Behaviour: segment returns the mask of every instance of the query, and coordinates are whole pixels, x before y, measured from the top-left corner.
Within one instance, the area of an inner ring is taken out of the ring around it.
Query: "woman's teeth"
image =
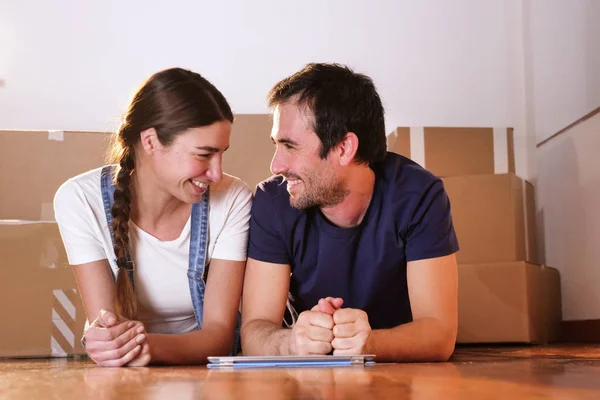
[[[190,180],[194,185],[202,189],[205,189],[209,186],[207,185],[209,184],[194,180]]]

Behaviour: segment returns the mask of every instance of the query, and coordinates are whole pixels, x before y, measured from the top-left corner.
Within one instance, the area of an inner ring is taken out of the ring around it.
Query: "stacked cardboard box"
[[[110,138],[109,134],[93,132],[35,131],[0,131],[0,186],[3,190],[0,202],[0,300],[3,305],[1,313],[3,322],[0,326],[0,357],[28,357],[76,355],[85,353],[79,341],[85,322],[85,315],[73,274],[69,266],[54,216],[52,203],[55,192],[62,183],[72,176],[103,165]]]
[[[484,128],[398,128],[389,138],[389,149],[412,158],[442,178],[451,201],[454,221],[461,248],[458,254],[460,286],[459,301],[459,342],[545,342],[555,338],[560,317],[560,293],[557,270],[539,266],[535,246],[535,207],[533,186],[515,175],[512,130]],[[54,219],[52,201],[56,189],[70,177],[104,164],[111,134],[90,132],[64,132],[0,131],[0,187],[4,188],[0,201],[0,220],[24,220],[29,222],[0,222],[0,289],[2,304],[15,304],[15,308],[3,307],[3,323],[0,327],[0,356],[55,356],[84,353],[78,341],[83,329],[85,315]],[[268,115],[236,115],[230,147],[224,157],[224,171],[240,177],[252,187],[269,176],[269,164],[273,154],[269,136],[271,125]]]
[[[79,341],[82,334],[86,317],[77,288],[54,217],[53,198],[60,185],[73,176],[101,166],[105,164],[112,133],[60,131],[0,131],[0,185],[2,192],[0,199],[0,300],[3,305],[1,315],[3,322],[0,326],[0,357],[32,357],[76,355],[85,353]],[[241,178],[252,187],[270,175],[269,168],[273,150],[270,138],[271,123],[268,115],[236,115],[229,148],[224,157],[224,171]]]
[[[4,188],[0,201],[0,220],[10,219],[54,221],[52,201],[57,188],[69,178],[94,168],[104,165],[107,161],[107,153],[113,133],[61,131],[0,131],[0,187]],[[270,162],[273,155],[273,148],[270,137],[271,123],[269,115],[263,114],[237,114],[233,125],[229,150],[225,152],[223,160],[223,170],[242,179],[252,187],[270,176]]]
[[[513,136],[512,129],[484,128],[426,128],[397,128],[388,138],[388,149],[411,158],[442,179],[451,202],[453,220],[461,250],[456,254],[459,265],[459,343],[523,342],[527,343],[546,342],[557,339],[561,315],[559,275],[555,269],[539,265],[536,246],[534,186],[515,174]]]
[[[52,202],[57,189],[69,178],[86,171],[104,165],[111,137],[111,133],[62,131],[0,131],[0,186],[5,191],[0,199],[0,219],[16,219],[34,221],[38,220],[53,221],[54,217]]]
[[[85,321],[85,316],[77,289],[56,224],[50,222],[0,221],[0,252],[2,261],[0,267],[0,281],[2,285],[0,292],[0,301],[3,306],[0,310],[0,317],[3,322],[0,326],[0,357],[19,357],[64,356],[84,353],[79,341]]]

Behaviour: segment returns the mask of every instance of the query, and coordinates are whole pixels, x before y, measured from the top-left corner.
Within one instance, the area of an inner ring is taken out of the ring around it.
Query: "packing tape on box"
[[[72,300],[64,290],[53,290],[53,298],[52,317],[53,327],[50,339],[51,343],[51,357],[64,357],[75,352],[75,334],[74,330],[76,319],[76,306]],[[72,295],[77,296],[76,289],[71,289]]]
[[[425,138],[424,127],[410,127],[410,157],[413,161],[426,168],[425,163]]]
[[[506,128],[493,128],[494,161],[494,170],[495,174],[503,174],[509,172],[508,149],[508,136]]]
[[[63,141],[64,141],[64,131],[60,130],[48,130],[48,140]]]

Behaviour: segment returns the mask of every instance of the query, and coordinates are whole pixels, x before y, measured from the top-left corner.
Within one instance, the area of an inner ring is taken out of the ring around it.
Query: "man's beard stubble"
[[[304,189],[298,198],[290,197],[290,205],[296,209],[303,210],[313,207],[317,207],[321,208],[334,206],[341,203],[350,192],[343,181],[332,176],[318,178],[315,174],[309,174],[303,181]]]

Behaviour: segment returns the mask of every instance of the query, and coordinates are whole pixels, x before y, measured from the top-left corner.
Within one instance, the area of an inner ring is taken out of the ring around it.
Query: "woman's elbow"
[[[231,353],[234,343],[236,332],[228,327],[220,326],[214,326],[210,328],[211,333],[211,337],[213,345],[213,351],[215,356],[227,356]]]

